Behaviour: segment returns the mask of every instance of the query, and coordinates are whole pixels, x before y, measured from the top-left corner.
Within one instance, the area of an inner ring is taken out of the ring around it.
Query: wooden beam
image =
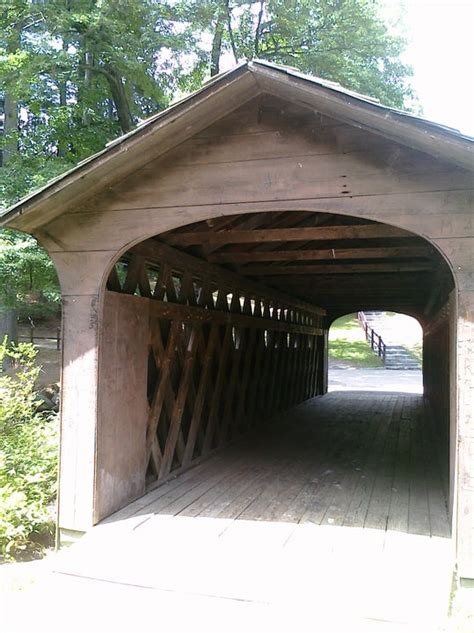
[[[315,294],[321,292],[331,292],[335,293],[346,292],[366,292],[369,290],[388,290],[392,291],[407,290],[423,291],[428,293],[431,286],[430,282],[410,273],[401,273],[398,275],[391,275],[392,279],[387,281],[387,275],[381,274],[382,280],[378,281],[374,275],[331,275],[331,281],[326,281],[325,275],[319,275],[315,277],[308,275],[300,277],[293,277],[290,279],[284,275],[271,277],[271,286],[296,288],[301,291],[308,292]]]
[[[300,261],[323,260],[354,259],[399,258],[411,258],[430,257],[433,252],[430,247],[422,246],[399,246],[395,247],[357,248],[286,250],[267,252],[254,251],[250,252],[231,252],[217,253],[209,256],[209,261],[216,263],[240,263],[270,261]]]
[[[294,285],[304,286],[316,290],[327,287],[331,288],[338,287],[361,288],[380,286],[385,287],[397,285],[404,286],[408,283],[415,285],[426,287],[431,287],[432,277],[432,273],[425,271],[418,272],[414,274],[410,271],[402,271],[395,274],[392,272],[373,272],[365,274],[355,274],[351,273],[345,274],[334,274],[330,273],[323,275],[318,275],[316,278],[310,275],[294,276],[288,277],[282,276],[278,276],[266,278],[272,285],[276,283],[290,287]]]
[[[438,303],[439,299],[445,291],[446,287],[446,272],[444,266],[438,265],[435,273],[431,289],[423,314],[429,317]]]
[[[251,315],[239,314],[217,310],[210,310],[203,308],[192,306],[186,306],[163,301],[144,299],[150,301],[149,308],[151,316],[163,319],[177,320],[182,322],[195,323],[209,323],[228,324],[239,326],[277,331],[314,335],[323,335],[324,329],[304,325],[294,324],[284,321],[279,321]]]
[[[189,246],[199,244],[215,244],[248,243],[300,241],[350,239],[380,238],[413,237],[411,233],[395,227],[384,225],[373,224],[371,225],[345,225],[326,227],[300,227],[277,229],[229,230],[203,232],[197,231],[170,234],[166,235],[166,242],[172,245]]]
[[[282,292],[278,292],[261,284],[243,277],[235,273],[216,266],[168,246],[156,240],[151,239],[143,242],[132,248],[130,252],[139,254],[146,259],[153,261],[165,261],[178,270],[185,268],[190,268],[195,276],[209,276],[231,288],[245,290],[246,294],[270,301],[270,305],[283,303],[315,315],[325,315],[325,310],[312,304],[294,298]]]
[[[247,266],[239,270],[240,274],[262,276],[270,278],[274,276],[289,275],[306,275],[345,274],[368,273],[393,273],[408,272],[429,271],[433,268],[429,262],[423,263],[409,263],[402,262],[398,263],[366,263],[348,264],[344,263],[338,264],[304,265],[296,266],[291,265],[285,266],[269,266],[261,265]]]

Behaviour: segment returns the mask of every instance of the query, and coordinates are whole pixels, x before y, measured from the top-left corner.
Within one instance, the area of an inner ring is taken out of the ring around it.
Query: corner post
[[[60,449],[58,511],[59,536],[65,541],[91,528],[94,523],[97,427],[98,413],[98,382],[99,348],[101,329],[101,291],[103,278],[114,255],[111,251],[81,252],[49,251],[55,264],[60,282],[63,300],[62,343]]]
[[[457,497],[456,518],[457,536],[456,540],[457,554],[458,576],[463,579],[474,579],[474,508],[472,503],[474,495],[474,289],[472,285],[472,278],[468,275],[463,275],[462,280],[458,274],[459,288],[456,351],[456,360],[457,392],[456,396],[457,414],[457,445],[458,449],[457,466]]]

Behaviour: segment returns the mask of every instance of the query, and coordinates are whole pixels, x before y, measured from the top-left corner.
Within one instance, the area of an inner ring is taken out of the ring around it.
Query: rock
[[[59,406],[60,394],[59,385],[55,383],[43,387],[38,393],[37,398],[38,404],[37,411],[42,412],[46,411],[57,412],[59,411]]]

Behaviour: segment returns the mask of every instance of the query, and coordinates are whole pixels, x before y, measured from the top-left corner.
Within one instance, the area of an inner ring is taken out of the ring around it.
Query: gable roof
[[[207,82],[202,88],[141,123],[132,131],[110,142],[105,149],[81,162],[72,169],[49,182],[0,214],[0,225],[12,224],[27,231],[45,223],[74,204],[119,180],[208,126],[214,121],[225,116],[259,94],[268,94],[291,101],[346,123],[366,130],[469,170],[474,170],[474,140],[453,129],[396,109],[384,106],[374,99],[343,88],[336,83],[303,74],[294,69],[259,60],[241,64]]]

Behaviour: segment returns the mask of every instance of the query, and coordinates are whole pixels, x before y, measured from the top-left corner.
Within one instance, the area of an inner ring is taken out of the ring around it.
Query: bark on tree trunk
[[[17,313],[16,309],[12,308],[5,308],[0,305],[0,337],[3,342],[4,337],[8,335],[8,340],[11,342],[18,343],[17,317]]]
[[[8,342],[18,343],[17,317],[16,309],[10,308],[5,308],[0,305],[0,340],[2,343],[6,335],[8,338]],[[8,358],[3,361],[3,369],[8,370],[11,366],[11,362]]]
[[[105,73],[116,109],[120,125],[123,133],[129,132],[133,127],[133,120],[129,102],[121,76],[109,64],[105,68],[106,72]]]
[[[256,57],[258,57],[259,51],[260,40],[261,32],[261,27],[263,16],[265,0],[261,0],[260,5],[257,21],[257,24],[255,33],[254,44],[254,52]]]
[[[4,99],[4,136],[14,135],[18,128],[18,103],[10,94],[6,93]],[[2,151],[2,159],[1,164],[6,165],[9,160],[17,153],[17,139],[13,136],[7,140]]]
[[[220,69],[220,60],[222,45],[222,39],[224,27],[224,21],[226,16],[225,11],[225,7],[221,6],[218,13],[212,45],[210,71],[211,77],[219,73]]]
[[[94,63],[93,54],[87,50],[84,54],[84,66],[85,64],[83,82],[85,94],[90,90],[92,83],[92,68]],[[90,126],[91,120],[89,109],[86,102],[83,110],[82,121],[85,126]]]
[[[66,80],[62,80],[58,80],[59,98],[59,103],[61,107],[65,107],[67,104],[67,84]],[[65,154],[65,148],[58,143],[57,153],[59,157],[63,157]],[[65,53],[68,48],[68,44],[64,39],[62,45],[62,49]]]
[[[7,137],[12,134],[14,135],[6,141],[0,156],[0,166],[6,165],[9,160],[18,152],[18,144],[15,135],[18,129],[18,101],[7,91],[4,95],[4,127],[3,134]],[[14,53],[18,51],[20,47],[20,41],[22,25],[18,23],[9,39],[7,43],[7,53]]]

